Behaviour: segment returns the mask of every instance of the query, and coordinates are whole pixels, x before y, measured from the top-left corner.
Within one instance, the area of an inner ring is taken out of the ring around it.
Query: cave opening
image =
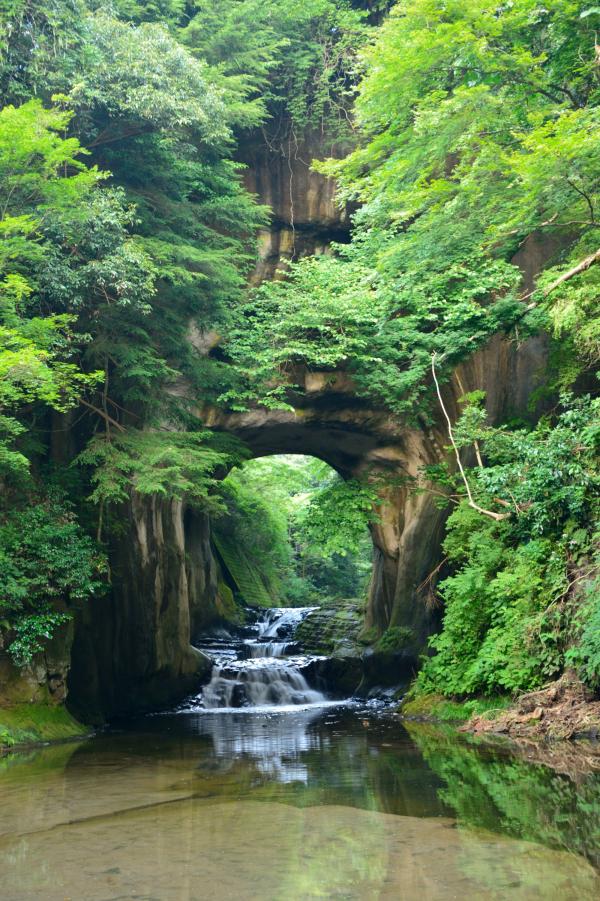
[[[256,457],[231,471],[222,484],[224,512],[212,522],[212,538],[227,582],[237,601],[250,606],[278,606],[297,607],[345,602],[364,605],[372,569],[373,547],[368,525],[371,514],[368,502],[356,480],[345,479],[329,464],[314,456],[288,453]]]

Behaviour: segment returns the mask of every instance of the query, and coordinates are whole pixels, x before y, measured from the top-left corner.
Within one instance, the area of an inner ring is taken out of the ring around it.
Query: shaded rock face
[[[167,502],[135,496],[125,512],[126,529],[111,554],[113,592],[109,597],[97,599],[83,609],[77,622],[69,683],[69,708],[84,721],[101,722],[107,717],[150,709],[169,704],[196,690],[210,674],[211,662],[190,644],[191,629],[209,621],[218,604],[217,569],[210,548],[207,517],[187,509],[179,502]]]
[[[209,662],[190,645],[190,638],[221,618],[231,604],[212,549],[208,519],[181,504],[134,498],[125,515],[127,528],[112,554],[113,596],[96,601],[80,614],[76,629],[69,686],[71,709],[87,721],[165,705],[193,690],[208,676]],[[446,459],[447,435],[441,415],[432,427],[410,428],[394,419],[388,411],[357,395],[350,379],[344,373],[300,372],[297,379],[305,390],[295,398],[295,411],[258,410],[230,414],[198,406],[197,415],[205,424],[240,436],[257,456],[281,453],[309,454],[322,458],[346,477],[373,470],[397,477],[382,491],[381,520],[372,527],[374,556],[365,627],[380,635],[390,626],[404,627],[413,636],[404,653],[404,668],[410,670],[439,619],[439,612],[428,603],[433,582],[429,578],[439,560],[446,514],[438,509],[429,495],[411,493],[404,483],[405,476],[416,476],[421,467]],[[246,185],[273,209],[272,227],[261,238],[262,252],[253,281],[276,277],[284,261],[310,253],[326,252],[330,242],[349,239],[348,213],[336,210],[332,183],[308,169],[309,160],[330,155],[332,150],[308,135],[291,153],[267,148],[258,140],[248,142],[240,157],[247,163]],[[526,413],[528,398],[539,382],[547,355],[544,339],[531,340],[518,348],[499,337],[457,370],[445,389],[445,403],[454,419],[459,413],[458,397],[475,389],[485,390],[491,419]],[[555,250],[534,237],[518,252],[526,283]]]
[[[71,621],[61,626],[47,644],[43,653],[36,654],[31,664],[23,668],[17,668],[6,653],[0,649],[0,707],[10,707],[17,704],[29,703],[55,705],[63,703],[67,694],[67,682],[71,661],[71,651],[74,634],[74,627]]]
[[[310,170],[311,160],[342,156],[345,148],[327,141],[320,133],[307,133],[295,139],[290,132],[286,138],[268,146],[261,134],[247,141],[240,151],[240,159],[246,166],[244,179],[247,189],[272,211],[270,226],[259,234],[259,260],[251,280],[255,283],[275,277],[290,260],[313,254],[326,253],[332,241],[347,242],[350,237],[350,221],[348,211],[339,209],[335,202],[335,183]]]

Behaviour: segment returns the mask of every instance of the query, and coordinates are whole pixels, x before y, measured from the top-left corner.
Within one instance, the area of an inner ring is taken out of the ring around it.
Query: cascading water
[[[253,707],[278,707],[292,705],[319,704],[325,702],[325,695],[310,687],[302,671],[310,662],[308,658],[299,656],[287,656],[298,648],[293,639],[295,630],[304,617],[315,608],[275,608],[265,612],[263,619],[256,624],[256,636],[235,645],[222,640],[218,645],[205,646],[203,650],[211,656],[215,662],[211,680],[203,689],[198,699],[204,709],[215,709]]]
[[[316,690],[312,690],[291,657],[289,661],[281,659],[274,663],[273,658],[256,658],[246,661],[241,661],[234,666],[215,667],[210,683],[202,691],[204,707],[212,708],[251,706],[274,706],[318,703],[325,700],[324,695]]]
[[[285,656],[293,645],[289,642],[281,642],[248,642],[247,646],[250,658],[279,658]]]

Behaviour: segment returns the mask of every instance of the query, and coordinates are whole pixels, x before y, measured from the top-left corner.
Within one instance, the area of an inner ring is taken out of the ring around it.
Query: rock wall
[[[74,623],[70,622],[61,626],[46,646],[43,653],[36,654],[30,665],[23,668],[16,667],[8,655],[0,649],[0,708],[23,704],[59,705],[65,700],[67,693],[67,681],[71,663],[71,651],[74,635]]]
[[[246,141],[240,151],[240,159],[246,167],[244,179],[247,189],[272,210],[270,226],[259,234],[259,259],[251,280],[255,283],[278,276],[288,261],[308,255],[326,253],[332,241],[347,242],[350,237],[350,219],[348,210],[340,210],[335,204],[335,183],[310,170],[311,160],[343,156],[344,147],[328,141],[324,135],[314,132],[309,132],[296,139],[290,132],[286,137],[267,144],[261,133]]]
[[[106,718],[167,705],[198,689],[210,670],[210,661],[190,644],[191,628],[199,629],[214,616],[218,615],[219,600],[217,568],[210,547],[208,518],[191,510],[186,510],[182,503],[134,495],[131,504],[123,511],[124,529],[111,554],[112,594],[86,605],[77,619],[69,683],[69,708],[84,721],[101,722]]]
[[[124,513],[125,529],[112,551],[112,597],[98,600],[82,612],[77,622],[69,681],[70,707],[87,722],[168,704],[198,687],[208,672],[209,662],[190,645],[190,637],[230,612],[231,595],[220,579],[207,518],[181,505],[136,497]],[[439,560],[445,517],[427,494],[413,494],[403,483],[406,476],[416,476],[420,467],[445,459],[448,440],[441,415],[435,426],[410,429],[392,418],[387,410],[357,396],[351,381],[342,373],[300,372],[297,379],[305,386],[292,412],[257,409],[244,413],[227,414],[198,404],[197,415],[207,425],[233,433],[246,441],[255,454],[302,453],[321,457],[345,476],[376,470],[395,477],[382,492],[381,522],[373,526],[374,562],[365,626],[379,636],[390,626],[402,626],[412,637],[405,651],[415,661],[440,614],[430,602],[434,568]],[[348,240],[348,215],[335,209],[332,184],[309,169],[310,159],[327,155],[331,151],[309,135],[290,154],[250,140],[243,150],[248,187],[273,208],[272,228],[262,236],[262,254],[253,280],[276,276],[283,262],[307,253],[325,252],[332,240]],[[544,367],[545,345],[542,339],[531,341],[519,348],[498,337],[457,370],[445,391],[445,403],[453,416],[458,415],[458,400],[466,391],[485,389],[491,420],[510,414],[523,414]],[[519,262],[527,282],[554,250],[533,239],[521,250]]]
[[[435,572],[441,558],[441,545],[447,513],[438,509],[431,494],[415,494],[407,484],[384,492],[381,522],[372,528],[375,551],[374,564],[365,624],[380,633],[389,626],[402,626],[412,630],[415,637],[414,650],[418,652],[438,621],[440,611],[436,608],[433,590],[439,574]],[[472,390],[486,391],[486,403],[490,421],[495,422],[509,416],[530,416],[529,397],[542,380],[546,359],[546,341],[542,338],[529,341],[519,348],[498,336],[455,372],[451,382],[443,388],[444,403],[454,421],[459,415],[459,398]],[[433,427],[402,431],[396,474],[416,477],[420,468],[448,459],[452,466],[455,462],[447,450],[449,439],[441,413]]]

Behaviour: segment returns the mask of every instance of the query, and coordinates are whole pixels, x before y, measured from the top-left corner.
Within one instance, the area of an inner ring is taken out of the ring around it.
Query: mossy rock
[[[243,625],[245,621],[244,611],[236,603],[232,589],[221,579],[218,583],[218,590],[215,604],[217,613],[219,617],[229,623],[236,625]]]
[[[511,699],[507,696],[480,697],[463,700],[450,699],[438,694],[423,694],[408,698],[401,706],[400,711],[406,717],[450,724],[463,724],[476,715],[485,715],[491,719],[500,712],[510,705]]]
[[[347,656],[349,647],[355,647],[358,655],[362,650],[358,645],[358,636],[362,623],[362,606],[359,602],[340,600],[337,603],[322,607],[310,613],[297,628],[295,637],[307,653],[331,655],[336,653],[336,648],[342,646]]]
[[[376,649],[380,651],[396,651],[411,647],[415,641],[415,632],[410,628],[399,626],[390,626],[379,639],[376,644]]]
[[[258,567],[226,536],[221,535],[215,532],[213,536],[214,543],[219,554],[223,566],[228,573],[239,594],[245,603],[250,606],[271,607],[276,605],[276,599],[270,592]]]
[[[357,639],[360,644],[364,646],[371,646],[375,644],[380,636],[380,632],[373,626],[367,629],[363,628],[359,633]]]
[[[41,742],[63,740],[73,738],[82,737],[88,733],[89,729],[74,718],[63,705],[21,704],[6,708],[0,708],[0,748],[4,748],[22,744],[32,744]]]

